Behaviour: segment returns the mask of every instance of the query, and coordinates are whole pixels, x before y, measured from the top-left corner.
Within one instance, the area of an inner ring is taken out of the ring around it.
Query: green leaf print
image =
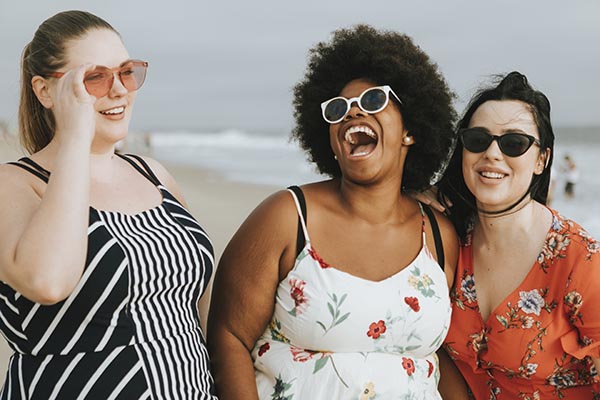
[[[317,323],[324,331],[324,335],[328,333],[332,328],[340,324],[346,320],[350,315],[350,311],[340,316],[341,312],[342,312],[341,307],[347,297],[347,294],[343,294],[340,298],[334,293],[329,294],[329,296],[332,301],[327,303],[328,310],[330,315],[331,315],[332,319],[328,326],[324,323],[318,320]]]
[[[270,395],[272,400],[292,400],[294,395],[286,392],[291,389],[293,380],[287,383],[282,380],[281,375],[277,375],[279,376],[275,378],[276,382],[273,388],[274,392]]]
[[[341,383],[347,388],[349,387],[340,375],[338,370],[335,364],[332,354],[323,353],[323,357],[317,360],[316,359],[315,365],[313,370],[313,374],[317,373],[319,371],[330,361],[333,369]]]

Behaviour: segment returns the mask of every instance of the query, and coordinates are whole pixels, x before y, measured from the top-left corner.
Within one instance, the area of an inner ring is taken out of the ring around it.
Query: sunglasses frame
[[[114,68],[110,68],[103,66],[97,66],[91,71],[86,72],[84,76],[84,86],[86,81],[86,76],[94,72],[97,68],[101,68],[106,71],[111,73],[111,78],[110,83],[106,92],[101,95],[100,94],[96,95],[92,94],[88,89],[86,84],[86,90],[89,94],[99,98],[104,96],[110,92],[110,90],[114,84],[114,78],[116,73],[119,80],[124,87],[126,86],[122,79],[121,75],[121,71],[124,67],[126,65],[131,63],[135,66],[142,66],[144,69],[144,76],[142,81],[135,90],[126,89],[130,92],[139,90],[142,86],[145,81],[147,70],[149,64],[148,62],[136,59],[129,59],[120,64],[119,66]],[[66,72],[58,72],[51,73],[50,76],[59,79],[64,76]]]
[[[536,138],[530,135],[524,133],[518,132],[508,132],[503,135],[493,135],[486,130],[481,128],[464,128],[459,130],[459,136],[464,149],[472,153],[477,154],[487,151],[493,142],[496,141],[500,150],[504,155],[512,158],[519,157],[526,153],[531,147],[534,144],[541,148],[541,142]],[[489,139],[489,143],[483,150],[479,151],[473,151],[468,148],[465,143],[464,136],[465,132],[474,132],[472,131],[480,132],[486,135]],[[504,147],[502,144],[502,139],[506,137],[512,137],[517,136],[526,138],[529,142],[527,146],[524,151],[519,154],[513,155],[506,152]]]
[[[342,121],[351,109],[353,103],[356,102],[360,109],[365,112],[369,114],[374,114],[380,112],[385,109],[389,102],[389,92],[393,95],[399,103],[402,106],[402,101],[389,85],[383,85],[381,86],[376,86],[368,88],[361,93],[358,97],[354,97],[349,99],[342,96],[338,96],[321,103],[322,115],[325,121],[330,124],[336,124]],[[373,111],[369,111],[363,108],[361,104],[361,100],[364,95],[368,92],[375,89],[379,89],[383,91],[386,95],[386,99],[383,105],[378,109]],[[330,103],[339,99],[343,99],[346,103],[346,110],[340,119],[332,121],[328,120],[325,114],[325,110]]]

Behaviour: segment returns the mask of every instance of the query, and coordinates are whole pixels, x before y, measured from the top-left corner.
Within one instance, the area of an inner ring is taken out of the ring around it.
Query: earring
[[[406,144],[410,144],[411,140],[412,140],[411,137],[407,136],[406,135],[403,139],[403,142]]]
[[[338,160],[338,159],[337,155],[334,155],[334,159],[337,160]]]

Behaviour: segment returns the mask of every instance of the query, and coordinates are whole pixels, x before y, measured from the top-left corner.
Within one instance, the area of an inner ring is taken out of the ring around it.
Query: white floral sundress
[[[439,379],[438,360],[435,352],[441,345],[448,331],[451,315],[451,309],[446,276],[427,248],[424,230],[422,250],[411,263],[395,274],[379,282],[363,279],[329,266],[317,254],[311,245],[305,222],[296,195],[290,191],[296,203],[305,238],[305,246],[296,259],[295,266],[278,286],[273,317],[268,327],[256,343],[252,353],[259,398],[272,400],[335,399],[442,399],[437,388]]]

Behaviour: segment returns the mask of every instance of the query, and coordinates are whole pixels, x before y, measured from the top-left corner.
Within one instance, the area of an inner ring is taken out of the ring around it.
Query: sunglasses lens
[[[326,120],[331,123],[338,121],[343,118],[346,113],[348,109],[347,103],[346,99],[338,98],[329,102],[326,106],[323,113]]]
[[[147,67],[145,63],[137,62],[132,61],[124,65],[121,69],[119,73],[120,79],[126,89],[130,91],[134,91],[139,89],[143,84],[145,80],[146,75]]]
[[[502,152],[508,156],[512,157],[516,157],[521,155],[525,153],[530,147],[532,142],[527,136],[520,134],[515,133],[513,134],[508,133],[502,136],[499,140],[499,144]]]
[[[374,113],[380,111],[384,106],[386,104],[387,98],[385,91],[379,88],[374,88],[367,91],[361,96],[360,101],[361,108],[370,113]]]
[[[112,72],[108,69],[104,67],[98,67],[93,70],[87,73],[84,78],[84,84],[89,94],[98,98],[103,96],[107,94],[110,89],[112,85],[112,81],[113,77]]]
[[[491,135],[483,131],[477,130],[464,130],[461,136],[463,144],[466,150],[475,153],[480,153],[486,150],[492,142],[493,138]]]

